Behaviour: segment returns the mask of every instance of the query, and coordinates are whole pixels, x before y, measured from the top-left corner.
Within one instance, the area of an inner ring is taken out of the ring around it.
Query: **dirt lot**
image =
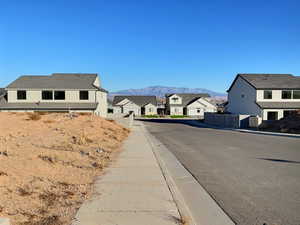
[[[128,135],[130,131],[113,122],[99,117],[88,115],[77,115],[72,118],[67,114],[46,114],[42,115],[23,113],[2,113],[0,115],[0,216],[11,218],[12,225],[70,225],[71,221],[77,210],[85,199],[90,196],[93,181],[117,154],[123,141]]]

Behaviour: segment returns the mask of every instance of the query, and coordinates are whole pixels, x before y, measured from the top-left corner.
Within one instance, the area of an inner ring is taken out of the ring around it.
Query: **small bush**
[[[170,118],[187,118],[189,116],[181,115],[171,115]]]
[[[161,116],[157,115],[145,115],[142,117],[147,118],[159,118]]]
[[[36,121],[41,119],[41,115],[38,113],[29,113],[28,115],[28,119],[31,120]]]

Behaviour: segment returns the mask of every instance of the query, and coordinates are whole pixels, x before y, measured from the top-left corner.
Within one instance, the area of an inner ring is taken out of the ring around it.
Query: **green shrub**
[[[181,115],[171,115],[170,118],[185,118],[189,116]]]

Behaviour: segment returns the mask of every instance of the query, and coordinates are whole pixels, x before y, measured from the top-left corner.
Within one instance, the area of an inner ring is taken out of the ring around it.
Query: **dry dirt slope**
[[[119,149],[122,142],[128,135],[129,131],[117,124],[99,117],[88,115],[78,115],[72,118],[67,114],[49,114],[43,115],[20,113],[0,113],[0,216],[11,218],[12,225],[69,225],[76,211],[84,200],[88,198],[93,180],[112,159],[115,154]]]

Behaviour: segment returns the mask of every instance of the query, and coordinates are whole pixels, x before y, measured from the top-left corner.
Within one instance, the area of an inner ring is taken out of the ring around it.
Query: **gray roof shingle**
[[[256,103],[260,108],[265,109],[300,109],[300,102],[256,102]]]
[[[11,109],[20,110],[24,109],[29,110],[55,110],[67,110],[71,109],[84,110],[93,110],[97,108],[98,103],[8,103],[3,101],[2,103],[0,100],[0,109],[4,110],[7,109],[13,110]]]
[[[230,87],[228,91],[231,89],[238,77],[240,77],[243,79],[256,89],[300,89],[300,77],[298,76],[294,76],[291,74],[238,74]]]
[[[20,77],[6,87],[6,88],[27,89],[91,89],[95,90],[99,89],[105,91],[104,89],[96,87],[93,84],[98,75],[96,74],[71,73],[67,74],[68,73],[55,73],[49,76],[39,76],[25,75]]]
[[[2,96],[6,94],[6,90],[4,88],[0,88],[0,96]]]
[[[127,99],[131,101],[137,105],[142,107],[150,103],[156,106],[157,105],[157,101],[156,96],[140,96],[134,95],[136,96],[114,96],[113,103],[113,105],[117,105],[117,104],[125,99]]]
[[[200,98],[203,98],[210,97],[210,95],[206,93],[194,93],[196,94],[190,93],[192,94],[186,93],[175,93],[171,94],[167,94],[166,97],[169,97],[175,94],[182,98],[182,104],[178,105],[180,104],[170,104],[172,107],[172,105],[177,106],[184,106],[184,107],[192,103]]]

